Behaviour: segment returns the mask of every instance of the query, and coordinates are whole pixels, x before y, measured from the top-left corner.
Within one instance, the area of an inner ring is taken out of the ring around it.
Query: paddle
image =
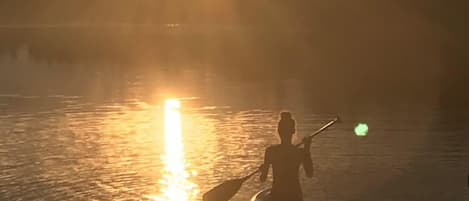
[[[322,127],[309,136],[304,138],[312,138],[317,135],[319,134],[326,129],[332,125],[337,122],[340,122],[340,120],[339,116],[337,116],[332,120],[331,120],[326,124]],[[298,147],[301,146],[303,143],[303,141],[298,144],[294,146]]]
[[[236,179],[226,181],[207,192],[203,195],[203,201],[229,201],[239,190],[242,184],[251,177],[257,173],[261,171],[258,168],[256,171],[244,177]],[[332,125],[340,120],[338,116],[332,120],[316,131],[311,135],[306,138],[312,138],[320,133]],[[297,147],[301,146],[304,143],[302,142],[298,144],[295,146]]]

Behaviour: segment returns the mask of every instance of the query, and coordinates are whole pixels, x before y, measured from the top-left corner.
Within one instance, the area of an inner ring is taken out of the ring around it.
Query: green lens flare
[[[365,123],[358,123],[354,130],[355,134],[358,136],[366,136],[368,132],[368,125]]]

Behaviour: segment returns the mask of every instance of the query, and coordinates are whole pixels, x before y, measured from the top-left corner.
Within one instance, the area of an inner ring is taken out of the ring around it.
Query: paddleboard
[[[271,194],[270,196],[271,191],[270,187],[269,189],[265,189],[257,193],[252,197],[251,201],[270,201],[271,199]]]

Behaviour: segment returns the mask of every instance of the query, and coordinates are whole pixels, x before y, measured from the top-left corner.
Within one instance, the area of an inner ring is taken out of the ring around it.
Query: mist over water
[[[336,200],[400,200],[469,200],[466,177],[469,171],[468,105],[469,75],[466,68],[467,30],[463,28],[464,3],[439,4],[436,0],[422,4],[416,1],[362,1],[355,3],[337,1],[249,2],[202,2],[198,5],[187,5],[177,1],[140,1],[136,4],[118,0],[112,5],[97,0],[92,6],[77,1],[63,6],[61,2],[51,5],[10,1],[0,3],[0,78],[0,200],[145,200],[162,196],[165,161],[164,103],[167,98],[180,98],[185,169],[200,192],[198,196],[225,180],[240,177],[253,170],[262,162],[265,148],[279,142],[275,132],[279,111],[290,110],[298,122],[296,142],[338,114],[344,120],[313,140],[311,151],[315,170],[314,179],[301,178],[305,200],[331,201]],[[254,178],[247,182],[232,200],[238,201],[247,200],[258,191],[270,185]],[[368,123],[369,131],[366,137],[356,137],[352,129],[360,122]]]

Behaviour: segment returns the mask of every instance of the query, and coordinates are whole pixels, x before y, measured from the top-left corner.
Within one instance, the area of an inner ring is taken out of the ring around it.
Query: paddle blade
[[[244,178],[239,178],[241,179],[236,179],[227,181],[217,186],[209,191],[203,195],[203,201],[229,201],[239,190],[241,186],[246,179]]]

